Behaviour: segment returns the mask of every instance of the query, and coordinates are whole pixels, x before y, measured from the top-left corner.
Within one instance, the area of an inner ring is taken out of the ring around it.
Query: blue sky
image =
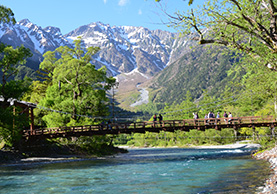
[[[99,21],[105,24],[109,24],[112,26],[142,26],[152,30],[156,29],[160,29],[174,32],[174,29],[166,27],[166,25],[162,24],[162,21],[167,21],[167,18],[164,16],[159,8],[161,5],[171,13],[173,13],[178,10],[186,10],[192,8],[188,6],[188,0],[162,0],[161,4],[155,2],[155,0],[43,0],[45,1],[37,0],[2,0],[1,4],[12,9],[15,15],[16,20],[19,21],[27,18],[33,23],[44,28],[45,27],[50,26],[59,27],[64,35],[65,34],[83,25]]]

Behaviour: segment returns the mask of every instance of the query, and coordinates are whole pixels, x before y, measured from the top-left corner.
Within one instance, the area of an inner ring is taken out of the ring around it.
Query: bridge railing
[[[60,127],[48,128],[38,129],[30,131],[31,130],[26,130],[23,132],[25,136],[33,135],[56,134],[60,133],[62,134],[71,133],[75,133],[89,131],[94,131],[117,130],[129,130],[131,131],[135,129],[158,128],[172,128],[176,127],[192,126],[196,128],[207,125],[219,126],[219,125],[223,126],[230,124],[242,124],[265,123],[270,123],[277,122],[273,116],[263,116],[265,117],[257,116],[248,116],[246,117],[219,118],[197,119],[174,120],[154,121],[135,122],[121,123],[111,123],[95,125],[74,126],[72,127]]]

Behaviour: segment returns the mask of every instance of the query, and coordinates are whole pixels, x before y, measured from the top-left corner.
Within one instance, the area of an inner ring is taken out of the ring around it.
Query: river
[[[130,149],[128,154],[121,154],[114,156],[80,161],[54,162],[50,163],[44,162],[0,166],[0,193],[18,194],[23,193],[95,193],[127,194],[131,193],[159,194],[164,193],[168,194],[213,193],[254,193],[257,187],[262,186],[269,173],[268,163],[261,160],[255,160],[250,157],[251,149],[193,149],[181,148],[153,149],[148,148],[144,149]]]

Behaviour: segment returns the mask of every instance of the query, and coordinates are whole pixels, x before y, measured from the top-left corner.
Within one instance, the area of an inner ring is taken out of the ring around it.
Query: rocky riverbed
[[[259,159],[267,160],[270,164],[271,170],[272,168],[272,173],[268,179],[267,179],[264,187],[259,189],[261,191],[258,193],[263,194],[276,194],[277,192],[277,146],[275,146],[275,147],[269,150],[259,153],[258,152],[255,156],[254,154],[254,158]]]

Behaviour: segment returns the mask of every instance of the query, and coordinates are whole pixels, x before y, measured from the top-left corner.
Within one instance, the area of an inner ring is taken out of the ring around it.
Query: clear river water
[[[190,149],[180,148],[152,149],[148,148],[146,149],[130,149],[129,153],[89,160],[60,162],[43,162],[24,164],[19,164],[0,166],[0,193],[18,194],[45,193],[81,193],[142,194],[184,194],[189,193],[255,193],[256,187],[262,186],[269,174],[269,164],[264,161],[252,159],[250,155],[251,149]]]

